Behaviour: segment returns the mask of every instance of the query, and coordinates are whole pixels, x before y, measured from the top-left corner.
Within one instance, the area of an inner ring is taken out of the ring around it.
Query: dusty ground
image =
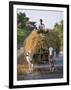
[[[50,79],[59,78],[63,78],[63,54],[61,53],[56,57],[54,61],[55,67],[55,71],[54,72],[50,72],[49,69],[49,65],[48,64],[44,64],[38,65],[34,64],[34,71],[32,73],[28,73],[28,67],[26,62],[25,64],[25,61],[23,57],[23,53],[22,48],[20,52],[19,50],[17,55],[18,57],[17,62],[19,70],[19,72],[17,74],[17,79],[20,80],[30,80],[43,79]],[[23,68],[24,68],[24,69],[23,70]]]

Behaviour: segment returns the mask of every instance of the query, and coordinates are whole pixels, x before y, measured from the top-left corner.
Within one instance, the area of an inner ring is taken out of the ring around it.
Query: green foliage
[[[27,30],[23,29],[19,29],[18,27],[17,32],[17,42],[20,43],[18,42],[23,42],[27,36],[28,34]]]
[[[27,15],[24,13],[19,12],[18,14],[17,12],[17,24],[18,28],[25,28],[26,26],[26,24],[29,20],[29,18],[25,16]]]
[[[54,27],[54,31],[57,32],[60,39],[61,45],[61,50],[63,50],[63,20],[61,20],[60,23],[56,23]]]
[[[19,12],[18,14],[17,12],[17,27],[21,29],[28,28],[35,27],[35,23],[37,22],[32,21],[30,22],[28,17],[27,17],[25,13],[23,13]]]
[[[27,17],[25,13],[20,12],[18,13],[17,14],[17,41],[18,45],[22,42],[23,44],[23,42],[28,35],[33,29],[35,27],[35,23],[37,23],[32,21],[30,22],[28,17]]]

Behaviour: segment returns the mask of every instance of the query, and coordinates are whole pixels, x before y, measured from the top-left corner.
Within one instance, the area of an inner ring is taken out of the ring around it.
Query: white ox
[[[33,65],[32,61],[33,55],[32,50],[29,50],[26,55],[26,59],[28,63],[29,71],[30,73],[33,72]]]
[[[54,69],[54,60],[52,59],[54,59],[56,55],[56,51],[52,48],[54,47],[49,47],[49,51],[48,49],[49,53],[48,58],[49,59],[49,63],[50,71],[52,71],[53,73]]]

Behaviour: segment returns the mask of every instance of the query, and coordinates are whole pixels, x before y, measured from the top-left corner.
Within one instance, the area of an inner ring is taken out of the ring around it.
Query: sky
[[[17,10],[18,14],[20,12],[25,12],[27,17],[31,18],[30,19],[30,21],[35,21],[36,23],[37,28],[39,24],[39,20],[42,19],[45,26],[45,28],[53,29],[53,28],[55,24],[55,23],[59,22],[58,23],[63,19],[63,11],[59,11],[47,10],[46,11],[40,10],[27,10],[23,9],[19,9]]]

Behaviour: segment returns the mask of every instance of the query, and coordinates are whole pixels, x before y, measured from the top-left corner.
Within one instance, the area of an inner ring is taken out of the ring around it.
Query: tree
[[[54,27],[54,31],[57,32],[59,37],[61,41],[61,50],[63,50],[63,20],[59,21],[61,22],[55,24]]]
[[[25,12],[21,13],[23,12],[19,12],[18,14],[17,12],[17,42],[19,47],[20,45],[19,44],[24,42],[25,39],[33,29],[35,27],[35,23],[37,22],[33,21],[29,21],[29,17],[26,16]]]
[[[29,18],[25,16],[27,15],[24,13],[19,12],[18,14],[17,12],[17,24],[18,28],[25,28],[26,26],[26,24],[29,20]]]
[[[21,29],[24,28],[29,28],[29,29],[33,27],[34,28],[35,27],[35,23],[37,22],[33,21],[29,21],[29,18],[25,15],[27,14],[23,13],[19,12],[18,14],[17,12],[17,27]]]

